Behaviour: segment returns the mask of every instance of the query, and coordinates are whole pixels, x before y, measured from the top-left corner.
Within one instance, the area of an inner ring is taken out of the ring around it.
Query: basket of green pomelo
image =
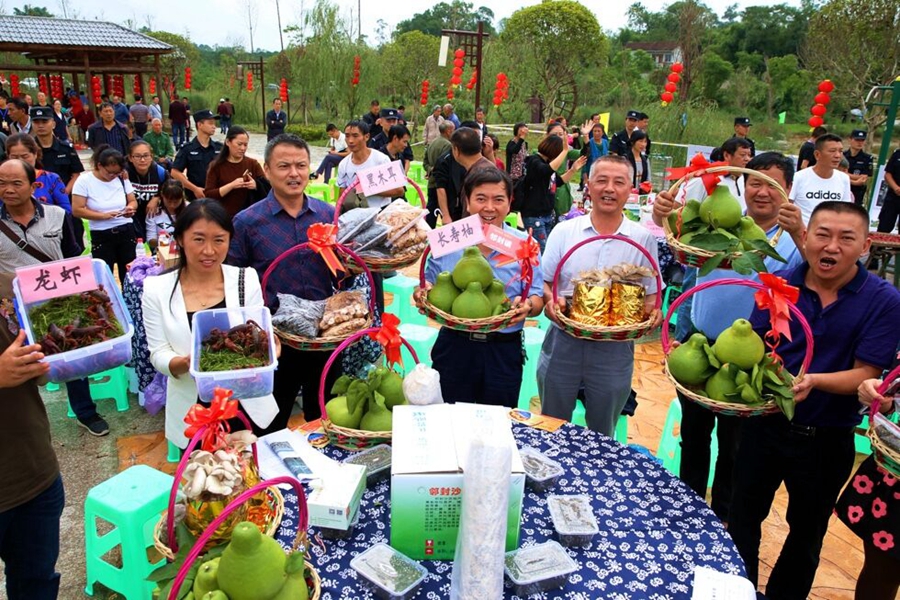
[[[725,185],[719,184],[703,201],[689,200],[670,214],[663,224],[667,242],[676,260],[681,264],[699,268],[701,277],[716,268],[731,269],[742,274],[754,272],[766,272],[763,254],[785,262],[774,248],[783,232],[780,228],[770,240],[765,233],[749,216],[744,216],[739,202]],[[670,188],[669,192],[674,198],[684,183],[707,174],[730,173],[746,174],[763,179],[788,201],[788,195],[779,183],[762,172],[724,165],[711,167],[694,172],[679,179]]]
[[[394,406],[408,404],[403,389],[403,376],[389,366],[381,365],[369,371],[365,379],[349,375],[340,376],[331,389],[331,399],[326,403],[325,399],[327,374],[344,349],[365,336],[379,333],[383,329],[374,327],[356,332],[335,349],[324,366],[320,380],[319,400],[323,428],[331,443],[338,447],[350,450],[362,450],[380,444],[390,442],[392,435],[392,410]],[[417,354],[407,341],[400,337],[400,341],[408,349],[415,363],[419,363]]]
[[[496,278],[490,264],[477,246],[470,246],[463,251],[463,255],[451,271],[441,272],[430,287],[426,280],[426,269],[430,248],[423,253],[420,266],[420,289],[427,290],[426,298],[418,303],[419,310],[443,326],[456,330],[473,333],[486,333],[499,331],[509,326],[518,313],[519,303],[526,298],[532,282],[530,272],[522,275],[522,294],[512,301],[506,293],[507,283]]]
[[[807,320],[793,303],[788,302],[787,306],[792,316],[796,318],[805,335],[806,346],[804,360],[796,376],[787,371],[772,346],[770,336],[766,335],[766,341],[755,331],[747,319],[737,319],[719,335],[712,346],[702,333],[695,333],[681,345],[672,343],[666,327],[662,328],[661,344],[666,357],[665,372],[680,394],[716,413],[744,417],[772,414],[781,411],[789,420],[793,419],[795,404],[792,388],[795,382],[803,378],[813,358],[813,336]],[[671,305],[665,318],[664,324],[675,314],[680,304],[693,294],[718,285],[738,285],[766,291],[768,287],[756,281],[730,278],[705,282],[680,295]]]

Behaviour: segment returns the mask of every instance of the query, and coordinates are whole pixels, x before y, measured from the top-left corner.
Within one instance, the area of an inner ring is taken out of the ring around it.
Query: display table
[[[564,588],[547,592],[541,598],[564,598],[568,600],[625,599],[691,599],[694,566],[705,566],[724,572],[746,576],[742,560],[722,524],[702,499],[653,459],[621,445],[603,435],[569,423],[552,433],[513,423],[513,433],[520,447],[529,446],[539,449],[567,470],[555,489],[547,493],[526,492],[520,535],[520,547],[555,538],[546,500],[548,494],[589,494],[601,530],[589,547],[567,549],[580,568]],[[312,560],[323,582],[321,600],[371,598],[349,563],[353,557],[377,542],[390,542],[390,485],[388,479],[366,490],[361,503],[359,524],[349,540],[317,542],[315,528],[310,528]],[[429,574],[415,598],[434,599],[449,597],[452,561],[422,561]],[[285,492],[286,509],[277,538],[287,549],[295,538],[297,518],[296,495]],[[324,452],[339,461],[347,456],[348,452],[328,446]],[[507,578],[505,587],[507,598],[515,598]]]

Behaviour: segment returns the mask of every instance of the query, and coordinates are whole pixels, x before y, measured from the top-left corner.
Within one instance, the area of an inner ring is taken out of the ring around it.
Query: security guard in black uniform
[[[189,200],[203,197],[208,167],[222,149],[223,144],[212,139],[217,129],[216,121],[219,117],[208,110],[201,110],[193,114],[195,123],[197,127],[197,134],[194,139],[179,150],[176,156],[171,173],[173,177],[184,184],[186,193]]]
[[[391,108],[385,108],[380,111],[380,122],[382,130],[378,134],[371,136],[367,144],[369,148],[379,151],[384,152],[383,148],[389,143],[389,133],[392,127],[399,124],[401,116],[398,110]],[[413,150],[408,146],[402,151],[402,158],[405,164],[414,160]]]
[[[609,153],[624,156],[629,152],[630,144],[630,137],[640,119],[641,113],[635,110],[629,110],[626,115],[625,129],[614,134],[610,140],[609,147]]]
[[[51,108],[45,107],[33,107],[29,110],[32,121],[32,133],[42,152],[41,164],[44,170],[57,174],[66,187],[66,193],[71,195],[71,190],[78,173],[84,172],[84,167],[76,151],[70,146],[59,141],[53,133],[55,124]]]
[[[867,134],[864,130],[854,129],[850,137],[850,148],[843,153],[849,164],[848,174],[851,181],[851,191],[854,197],[854,202],[859,205],[863,205],[865,192],[867,187],[869,178],[872,174],[873,164],[873,156],[863,151]]]
[[[748,137],[749,129],[751,125],[750,117],[736,117],[734,120],[734,137],[743,138],[749,142],[751,146],[751,158],[755,156],[755,144],[753,140]]]

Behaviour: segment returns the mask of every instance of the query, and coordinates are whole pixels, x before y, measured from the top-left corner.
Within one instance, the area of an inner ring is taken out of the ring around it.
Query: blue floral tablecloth
[[[653,459],[621,445],[606,436],[569,423],[552,433],[513,423],[513,431],[519,445],[535,447],[562,464],[566,472],[552,492],[537,493],[526,490],[520,534],[520,547],[555,539],[546,500],[549,493],[589,494],[601,530],[589,546],[566,549],[579,566],[564,588],[546,592],[539,597],[573,600],[671,600],[691,598],[694,566],[704,566],[745,577],[744,564],[721,522],[699,497]],[[387,479],[367,489],[362,499],[359,524],[350,539],[311,544],[312,560],[323,582],[321,600],[373,598],[349,564],[352,558],[379,541],[390,542],[390,485]],[[415,598],[437,600],[449,597],[452,561],[422,561],[429,573]],[[296,535],[297,513],[296,494],[286,493],[286,507],[278,539],[287,549]],[[329,446],[324,452],[340,461],[349,453]],[[516,598],[507,578],[506,598]],[[310,539],[315,539],[315,528],[310,528]]]

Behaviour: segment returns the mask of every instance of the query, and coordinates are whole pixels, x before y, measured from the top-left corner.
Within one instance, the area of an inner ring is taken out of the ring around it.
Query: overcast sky
[[[270,50],[280,50],[275,0],[113,0],[105,2],[81,2],[65,0],[77,18],[92,19],[96,18],[121,24],[131,20],[139,27],[149,23],[153,29],[188,35],[197,44],[228,46],[240,40],[249,51],[250,39],[248,31],[248,3],[256,8],[256,26],[253,38],[255,47]],[[436,3],[431,0],[405,0],[401,3],[388,3],[381,0],[361,0],[363,32],[368,32],[370,41],[374,39],[377,20],[382,19],[391,27],[416,13],[423,12]],[[615,31],[626,24],[626,12],[631,1],[614,2],[594,0],[582,0],[584,4],[596,14],[601,26],[607,31]],[[497,20],[507,17],[520,7],[537,4],[540,0],[474,0],[473,6],[486,5],[493,10]],[[311,0],[280,0],[282,28],[300,21],[301,10],[309,8],[315,3]],[[60,0],[0,0],[0,6],[7,15],[26,4],[45,7],[56,16],[63,16]],[[741,6],[787,4],[799,5],[799,0],[755,0],[748,2],[735,2],[731,0],[705,0],[706,4],[721,15],[730,4],[736,3]],[[358,0],[335,0],[342,7],[346,20],[356,23]],[[671,2],[663,0],[644,0],[643,4],[650,10],[657,11]],[[404,6],[405,11],[386,10],[390,6]]]

